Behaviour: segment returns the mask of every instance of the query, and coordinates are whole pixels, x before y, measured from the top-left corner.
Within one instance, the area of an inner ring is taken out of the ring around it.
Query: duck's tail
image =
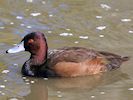
[[[131,58],[128,56],[124,56],[126,57],[121,57],[121,60],[124,62],[129,60]]]
[[[104,57],[105,55],[105,59],[106,58],[108,62],[106,66],[107,66],[108,70],[116,69],[120,67],[122,63],[129,60],[130,58],[131,57],[127,56],[122,57],[122,56],[111,53],[106,52],[102,51],[98,52],[103,55]]]

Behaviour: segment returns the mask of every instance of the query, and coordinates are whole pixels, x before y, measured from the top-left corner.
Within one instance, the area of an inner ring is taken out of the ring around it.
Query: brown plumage
[[[89,49],[81,47],[66,47],[54,50],[49,51],[48,53],[47,49],[48,50],[47,42],[43,33],[38,32],[34,32],[25,36],[22,42],[24,42],[24,46],[25,50],[30,52],[31,54],[31,56],[29,60],[25,62],[22,69],[22,73],[25,75],[32,76],[41,76],[45,77],[52,76],[73,77],[77,76],[90,75],[108,71],[119,68],[122,63],[123,62],[129,60],[129,57],[122,57],[118,55],[102,51],[96,51],[92,49]],[[10,53],[11,51],[15,52],[13,50],[9,50],[6,52]]]
[[[47,63],[46,64],[48,69],[53,70],[55,71],[57,75],[62,76],[68,77],[71,76],[71,77],[85,75],[90,75],[108,71],[119,68],[122,63],[123,62],[128,60],[130,58],[128,57],[122,57],[118,55],[106,52],[100,51],[96,51],[92,49],[88,49],[81,47],[68,47],[59,49],[51,51],[50,51],[47,59]]]

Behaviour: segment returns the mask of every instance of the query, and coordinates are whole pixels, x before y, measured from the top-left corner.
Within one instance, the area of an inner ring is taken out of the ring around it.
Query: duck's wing
[[[82,62],[88,59],[89,60],[91,60],[99,56],[99,53],[98,52],[93,50],[94,49],[88,49],[81,47],[66,47],[68,48],[64,48],[53,50],[49,50],[48,55],[48,59],[47,59],[49,64],[54,64],[54,65],[59,62],[73,62],[77,63]]]

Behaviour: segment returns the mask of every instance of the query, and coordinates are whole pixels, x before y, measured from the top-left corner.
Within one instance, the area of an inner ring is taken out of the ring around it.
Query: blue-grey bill
[[[24,45],[24,41],[23,41],[19,44],[18,44],[12,48],[8,50],[7,49],[7,53],[15,53],[23,51],[25,51]]]

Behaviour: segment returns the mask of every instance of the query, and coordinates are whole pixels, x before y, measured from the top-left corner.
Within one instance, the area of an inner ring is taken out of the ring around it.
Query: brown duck
[[[14,53],[22,51],[29,51],[31,54],[30,59],[25,62],[22,68],[22,74],[27,76],[40,77],[58,76],[65,77],[73,77],[80,76],[97,74],[102,72],[111,71],[111,70],[119,68],[122,63],[123,62],[129,60],[129,57],[122,57],[118,55],[115,54],[102,51],[96,51],[92,49],[89,49],[81,47],[66,47],[54,50],[49,50],[48,52],[48,47],[46,39],[43,33],[39,32],[32,32],[24,37],[20,43],[14,47],[6,51],[8,53]]]

